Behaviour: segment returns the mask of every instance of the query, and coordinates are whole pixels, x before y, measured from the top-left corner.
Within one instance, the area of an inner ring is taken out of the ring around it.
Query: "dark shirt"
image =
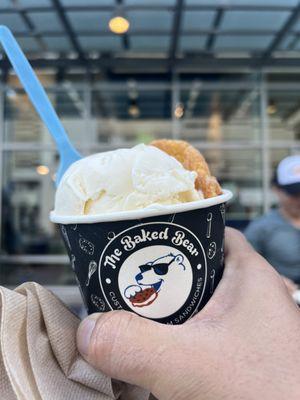
[[[291,279],[300,285],[300,230],[295,227],[287,220],[283,217],[279,210],[273,210],[265,215],[249,224],[244,233],[249,241],[258,252],[281,274]]]

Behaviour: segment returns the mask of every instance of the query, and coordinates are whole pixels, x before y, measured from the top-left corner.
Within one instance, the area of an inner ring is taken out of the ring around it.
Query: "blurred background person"
[[[251,222],[245,231],[246,237],[258,252],[269,261],[269,262],[280,274],[298,284],[300,284],[300,155],[285,157],[278,165],[273,181],[273,187],[278,199],[279,207],[270,211],[265,215]]]

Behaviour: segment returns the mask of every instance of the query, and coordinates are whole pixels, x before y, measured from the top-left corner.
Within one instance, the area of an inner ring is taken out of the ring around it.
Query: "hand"
[[[163,325],[124,311],[116,311],[103,314],[94,314],[81,323],[78,332],[78,347],[85,359],[91,364],[111,377],[144,387],[150,391],[160,400],[183,400],[187,399],[224,400],[247,400],[262,399],[267,400],[300,399],[300,343],[299,339],[300,325],[300,314],[279,275],[266,261],[253,250],[240,233],[231,229],[226,229],[226,266],[223,277],[213,296],[203,310],[185,324],[177,326]]]

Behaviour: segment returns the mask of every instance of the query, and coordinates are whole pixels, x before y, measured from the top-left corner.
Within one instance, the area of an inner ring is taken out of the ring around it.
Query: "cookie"
[[[177,159],[187,170],[194,171],[197,173],[197,177],[195,181],[195,188],[202,191],[205,198],[209,198],[217,196],[223,193],[222,192],[221,188],[216,178],[211,175],[209,168],[204,158],[200,152],[195,148],[187,142],[180,140],[171,140],[164,139],[153,141],[149,144],[156,147]]]
[[[156,298],[157,297],[157,293],[153,287],[149,288],[147,288],[141,291],[136,293],[135,295],[130,298],[131,303],[135,306],[138,307],[142,307],[146,305],[150,305]],[[147,301],[152,297],[152,298],[148,303]]]

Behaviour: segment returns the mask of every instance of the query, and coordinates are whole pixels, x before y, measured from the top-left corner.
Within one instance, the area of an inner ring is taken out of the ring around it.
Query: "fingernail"
[[[78,329],[77,334],[77,345],[79,352],[83,355],[87,356],[88,354],[89,345],[91,336],[95,326],[96,322],[99,317],[99,314],[92,314],[81,322]]]

